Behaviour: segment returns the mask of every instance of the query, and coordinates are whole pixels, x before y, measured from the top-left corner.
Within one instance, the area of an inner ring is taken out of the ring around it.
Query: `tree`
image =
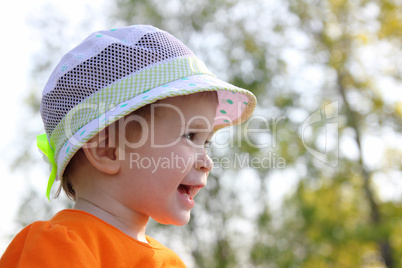
[[[311,40],[306,53],[310,56],[307,65],[320,65],[326,76],[323,85],[323,91],[332,97],[337,95],[341,103],[340,111],[342,123],[339,128],[340,140],[352,139],[358,154],[352,158],[345,149],[340,156],[339,164],[335,170],[328,167],[321,168],[317,163],[309,162],[307,175],[300,182],[297,190],[284,207],[285,215],[284,230],[294,230],[293,235],[286,234],[284,250],[278,251],[278,247],[268,245],[262,241],[254,247],[255,262],[260,263],[267,259],[259,253],[263,250],[289,255],[289,250],[294,253],[291,258],[283,257],[280,267],[288,267],[292,265],[296,267],[365,267],[369,265],[382,265],[386,267],[397,267],[401,266],[399,243],[395,242],[394,236],[401,229],[401,221],[393,217],[399,212],[400,199],[389,202],[382,202],[372,182],[373,177],[379,173],[387,174],[390,169],[399,170],[401,165],[391,161],[377,164],[374,168],[367,164],[365,152],[370,145],[364,144],[364,140],[373,135],[382,138],[385,129],[389,128],[396,132],[400,129],[398,122],[401,117],[397,115],[398,103],[384,99],[384,90],[378,82],[386,76],[400,82],[398,66],[393,66],[393,74],[378,68],[374,75],[361,52],[366,49],[376,50],[384,42],[391,45],[391,50],[400,53],[400,42],[394,39],[402,33],[396,27],[400,26],[401,18],[394,15],[401,12],[402,5],[389,1],[290,1],[290,8],[297,17],[300,30]],[[378,22],[380,27],[372,28]],[[281,227],[279,234],[284,235]]]

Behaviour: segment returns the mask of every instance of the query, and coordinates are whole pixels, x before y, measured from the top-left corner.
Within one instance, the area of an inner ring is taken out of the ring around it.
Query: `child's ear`
[[[109,132],[109,128],[106,128],[100,132],[92,138],[82,147],[85,155],[89,162],[98,170],[102,172],[107,174],[112,175],[116,174],[120,169],[120,162],[118,158],[119,153],[119,149],[116,145],[112,136]]]

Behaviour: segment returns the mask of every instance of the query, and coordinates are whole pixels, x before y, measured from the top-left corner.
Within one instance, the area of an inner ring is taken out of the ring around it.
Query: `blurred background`
[[[246,124],[217,135],[215,141],[218,145],[209,149],[216,166],[210,175],[207,188],[198,195],[190,223],[185,227],[163,226],[151,221],[148,233],[177,252],[190,267],[392,267],[402,267],[402,120],[402,3],[398,0],[202,0],[195,1],[167,0],[81,0],[61,1],[37,0],[0,3],[0,20],[2,25],[0,75],[3,88],[1,111],[3,121],[0,142],[0,255],[18,231],[33,221],[49,219],[54,213],[73,204],[63,196],[48,203],[45,193],[49,171],[36,147],[36,136],[44,131],[39,112],[41,93],[51,72],[63,55],[94,31],[134,24],[151,24],[172,33],[192,49],[218,77],[254,92],[259,102],[254,118]],[[231,166],[224,165],[223,158],[231,159]]]

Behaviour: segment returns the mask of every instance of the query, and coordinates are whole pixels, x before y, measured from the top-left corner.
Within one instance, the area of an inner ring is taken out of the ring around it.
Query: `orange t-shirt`
[[[100,267],[104,268],[131,267],[186,267],[177,254],[150,237],[146,237],[149,244],[134,239],[109,224],[90,214],[79,210],[63,210],[55,215],[50,221],[41,221],[35,222],[24,228],[12,241],[1,258],[0,263],[0,268],[28,267],[32,268],[59,267],[72,267],[87,268]]]

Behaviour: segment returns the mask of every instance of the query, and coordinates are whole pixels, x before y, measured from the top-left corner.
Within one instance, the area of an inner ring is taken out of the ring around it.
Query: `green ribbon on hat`
[[[46,195],[49,201],[50,201],[50,193],[51,189],[56,177],[57,170],[57,166],[54,160],[54,152],[48,141],[47,136],[46,134],[42,134],[37,136],[37,145],[43,154],[47,157],[49,161],[52,166],[52,168],[47,187]]]

